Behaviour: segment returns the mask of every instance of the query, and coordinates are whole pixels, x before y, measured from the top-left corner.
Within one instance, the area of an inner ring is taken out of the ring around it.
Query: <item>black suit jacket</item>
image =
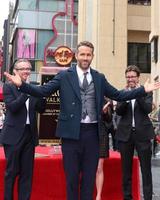
[[[81,115],[82,105],[80,93],[80,89],[78,77],[76,69],[76,66],[74,66],[57,74],[53,79],[46,84],[42,86],[37,86],[25,83],[22,83],[20,90],[33,96],[41,97],[50,95],[59,89],[60,95],[60,112],[58,120],[56,136],[57,135],[58,137],[74,139],[79,139],[80,127]],[[109,84],[104,75],[100,73],[93,69],[91,69],[91,74],[93,79],[95,90],[96,98],[97,119],[99,123],[101,120],[101,113],[104,100],[104,96],[108,97],[117,101],[122,101],[134,98],[138,96],[144,96],[145,92],[143,86],[133,91],[119,91],[115,88]]]
[[[152,93],[148,93],[147,96],[139,98],[136,99],[134,107],[134,111],[135,127],[136,131],[135,136],[137,140],[142,141],[149,140],[154,138],[154,129],[151,121],[148,115],[152,110]],[[122,103],[118,103],[117,106],[116,110],[117,114],[121,116],[120,122],[119,122],[115,138],[121,141],[128,141],[129,138],[131,133],[132,125],[132,107],[131,102],[120,102]]]
[[[27,113],[27,111],[25,103],[28,98],[29,98],[29,117],[30,121],[31,131],[33,135],[33,141],[36,146],[38,144],[38,140],[37,119],[37,112],[35,111],[42,112],[45,110],[45,99],[41,98],[41,99],[36,98],[23,93],[15,86],[12,84],[5,83],[3,87],[4,100],[6,107],[6,115],[4,125],[1,134],[0,143],[5,144],[17,144],[20,140],[22,138],[26,123]]]

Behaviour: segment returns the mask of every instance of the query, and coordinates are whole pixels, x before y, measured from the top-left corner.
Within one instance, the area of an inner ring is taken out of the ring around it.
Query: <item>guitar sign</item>
[[[70,48],[66,46],[62,46],[58,47],[53,53],[53,50],[49,49],[47,53],[48,53],[48,56],[52,56],[56,59],[55,60],[57,63],[58,64],[62,66],[64,66],[70,64],[74,56],[74,54]]]

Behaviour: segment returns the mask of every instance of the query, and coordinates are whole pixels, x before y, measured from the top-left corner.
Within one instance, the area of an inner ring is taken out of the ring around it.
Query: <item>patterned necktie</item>
[[[82,86],[84,90],[86,90],[89,84],[88,85],[87,77],[87,73],[89,72],[85,72],[84,75]]]

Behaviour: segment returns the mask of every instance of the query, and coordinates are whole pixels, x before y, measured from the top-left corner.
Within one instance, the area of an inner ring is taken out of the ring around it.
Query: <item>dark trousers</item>
[[[25,129],[24,134],[22,138],[18,144],[14,145],[4,145],[4,149],[6,160],[5,180],[4,193],[4,200],[13,200],[13,191],[15,180],[18,174],[18,200],[29,200],[30,198],[32,183],[33,166],[34,160],[34,154],[35,148],[32,139],[31,130],[30,132],[30,127],[27,125]]]
[[[62,146],[63,160],[66,178],[67,186],[67,200],[91,200],[93,199],[93,195],[94,185],[97,167],[98,163],[99,155],[99,149],[98,132],[98,128],[97,124],[81,124],[80,136],[79,140],[66,139],[62,139]]]
[[[136,134],[137,133],[132,133],[130,138],[129,141],[125,142],[119,141],[119,148],[121,155],[122,166],[123,174],[123,186],[124,200],[131,200],[133,199],[132,194],[132,169],[134,152],[134,148],[136,149],[140,163],[141,170],[142,176],[143,188],[144,200],[152,200],[152,192],[153,188],[152,183],[151,161],[152,151],[152,145],[150,140],[148,141],[136,141],[134,134]]]

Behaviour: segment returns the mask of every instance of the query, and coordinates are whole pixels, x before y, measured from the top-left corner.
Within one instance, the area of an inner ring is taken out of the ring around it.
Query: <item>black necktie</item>
[[[87,77],[86,77],[88,72],[85,72],[84,75],[82,86],[84,90],[86,90],[88,86],[88,84]]]

